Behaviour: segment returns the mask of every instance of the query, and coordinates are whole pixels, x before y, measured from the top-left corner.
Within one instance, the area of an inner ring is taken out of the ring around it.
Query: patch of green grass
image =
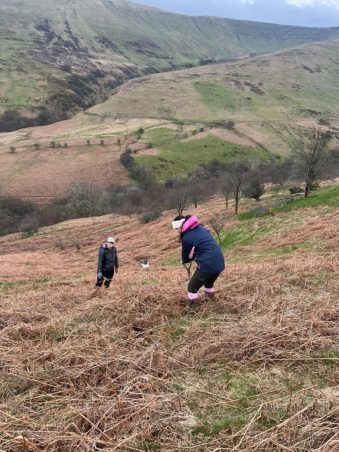
[[[43,278],[39,278],[33,281],[33,283],[37,283],[39,284],[46,283],[52,280],[51,279],[50,277],[45,277]]]
[[[237,145],[210,134],[201,139],[193,139],[186,141],[180,141],[174,137],[174,131],[167,131],[161,141],[160,136],[156,136],[156,141],[151,139],[146,141],[152,141],[152,146],[161,150],[160,155],[154,156],[135,156],[136,163],[150,168],[154,173],[159,181],[164,181],[169,178],[185,177],[190,172],[194,171],[200,164],[209,162],[215,158],[222,162],[227,162],[243,160],[249,160],[268,159],[267,153],[263,149]]]
[[[317,207],[323,205],[327,205],[330,207],[339,207],[339,186],[332,187],[321,187],[310,194],[308,198],[305,198],[301,196],[297,198],[283,207],[275,207],[275,212],[289,212],[292,210],[304,208],[309,207]],[[244,221],[254,219],[258,219],[259,217],[256,210],[250,210],[250,211],[239,214],[238,217],[239,220]],[[266,212],[263,216],[269,217],[268,211],[269,205]]]
[[[177,250],[179,251],[173,255],[171,252],[171,254],[166,256],[165,258],[161,260],[160,265],[164,266],[178,266],[180,265],[181,257],[181,251]],[[183,269],[184,271],[184,266]]]
[[[4,281],[0,281],[0,291],[6,292],[4,291],[12,290],[27,284],[26,282],[21,282],[15,283]]]
[[[234,110],[236,103],[237,105],[236,97],[237,99],[236,93],[231,91],[220,85],[212,83],[212,80],[211,83],[205,82],[197,82],[193,85],[197,92],[202,96],[204,104],[208,107],[213,111],[220,110],[227,110],[228,112]]]
[[[286,212],[290,211],[294,208],[315,207],[323,205],[329,205],[327,206],[335,205],[335,201],[339,202],[339,186],[334,187],[326,187],[320,188],[312,192],[307,199],[301,197],[297,199],[293,202],[278,210]]]
[[[194,429],[193,432],[194,435],[201,434],[201,433],[205,436],[211,436],[216,435],[222,431],[234,430],[234,428],[238,429],[243,427],[247,424],[247,420],[244,415],[234,412],[222,418],[217,419],[213,423],[205,421],[202,426],[200,426]]]
[[[143,451],[147,452],[156,451],[160,450],[160,447],[153,441],[145,441],[141,446]]]
[[[311,249],[315,246],[315,243],[311,241],[303,241],[305,242],[300,242],[296,244],[294,244],[288,247],[282,247],[278,249],[274,250],[271,250],[270,254],[268,255],[280,256],[293,253],[294,251],[302,249],[304,250]]]
[[[185,391],[185,389],[182,385],[174,383],[173,386],[173,387],[177,392],[181,393]]]
[[[143,135],[143,141],[146,142],[152,142],[153,147],[159,148],[174,141],[177,141],[177,136],[178,132],[173,129],[171,129],[163,127],[158,127],[160,128],[150,129],[145,131]]]
[[[75,323],[64,323],[66,324],[60,323],[58,323],[54,325],[56,326],[46,328],[45,333],[46,338],[47,338],[55,340],[59,340],[64,339],[71,334],[79,334],[79,325]]]

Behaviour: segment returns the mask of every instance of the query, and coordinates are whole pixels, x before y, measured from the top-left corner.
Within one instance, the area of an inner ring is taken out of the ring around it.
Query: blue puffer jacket
[[[223,254],[220,247],[211,234],[206,228],[201,225],[196,217],[193,216],[184,223],[182,230],[183,234],[182,241],[182,259],[183,263],[187,263],[193,260],[197,262],[198,268],[201,272],[214,274],[222,272],[225,268],[225,263]],[[194,248],[194,255],[192,252],[192,248]]]

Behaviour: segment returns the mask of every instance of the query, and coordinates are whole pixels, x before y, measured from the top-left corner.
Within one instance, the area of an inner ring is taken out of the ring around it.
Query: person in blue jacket
[[[199,289],[204,286],[206,296],[213,300],[214,296],[214,284],[220,274],[225,268],[225,263],[223,254],[220,247],[208,229],[201,225],[196,216],[185,216],[179,215],[172,221],[172,227],[178,231],[182,245],[182,264],[188,263],[194,260],[197,264],[197,268],[188,285],[188,304],[189,308],[196,308]]]
[[[118,260],[117,251],[115,246],[115,242],[114,238],[110,237],[106,239],[106,244],[102,245],[99,250],[98,260],[97,275],[97,279],[95,287],[97,290],[101,287],[104,282],[104,288],[108,289],[112,280],[114,273],[118,273],[119,264]]]

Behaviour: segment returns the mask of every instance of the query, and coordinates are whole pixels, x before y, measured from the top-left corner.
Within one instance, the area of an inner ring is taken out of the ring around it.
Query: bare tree
[[[271,175],[271,181],[272,183],[277,185],[276,191],[278,192],[291,177],[293,173],[293,167],[294,163],[293,161],[289,159],[279,164],[274,164],[269,167],[269,168]]]
[[[224,227],[227,221],[227,217],[225,212],[219,213],[214,212],[211,217],[209,221],[209,223],[212,228],[217,235],[220,246],[222,242],[221,243],[220,233]]]
[[[177,210],[178,215],[182,215],[183,211],[188,204],[188,189],[187,185],[178,185],[173,188],[169,190],[168,189],[167,203],[169,208],[173,208]]]
[[[250,169],[250,164],[244,160],[240,162],[236,162],[231,165],[230,177],[231,185],[231,190],[232,196],[235,201],[235,214],[238,214],[238,209],[240,200],[242,196],[242,191],[244,187],[246,180],[246,176]]]
[[[199,203],[203,203],[205,199],[206,195],[205,187],[204,186],[201,181],[199,182],[189,182],[188,189],[188,199],[193,203],[195,208],[197,208],[198,204]]]
[[[224,198],[225,196],[226,209],[228,209],[228,207],[229,199],[232,193],[232,185],[231,175],[227,172],[221,174],[218,185],[218,191],[223,194]]]
[[[320,129],[313,128],[308,132],[306,142],[301,136],[295,154],[295,159],[297,174],[305,183],[305,198],[308,198],[312,183],[321,178],[325,175],[326,166],[329,156],[328,145],[332,135],[327,130],[326,132]]]

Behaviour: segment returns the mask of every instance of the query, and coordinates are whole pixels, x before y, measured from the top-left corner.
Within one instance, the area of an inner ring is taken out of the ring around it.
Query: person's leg
[[[97,289],[101,287],[104,281],[104,274],[102,273],[103,276],[101,278],[97,277],[97,282],[96,280],[95,288],[97,288]]]
[[[207,280],[208,282],[213,275],[204,273],[201,272],[197,269],[192,277],[189,282],[188,287],[188,306],[193,308],[196,307],[196,303],[198,296],[198,291],[202,286],[206,284]]]
[[[205,289],[205,294],[208,298],[213,299],[214,299],[214,284],[220,274],[221,273],[218,273],[210,275],[210,278],[207,280],[206,281],[204,285]]]
[[[105,288],[108,289],[112,280],[114,272],[114,270],[110,271],[106,271],[105,274],[106,279],[104,285]]]

